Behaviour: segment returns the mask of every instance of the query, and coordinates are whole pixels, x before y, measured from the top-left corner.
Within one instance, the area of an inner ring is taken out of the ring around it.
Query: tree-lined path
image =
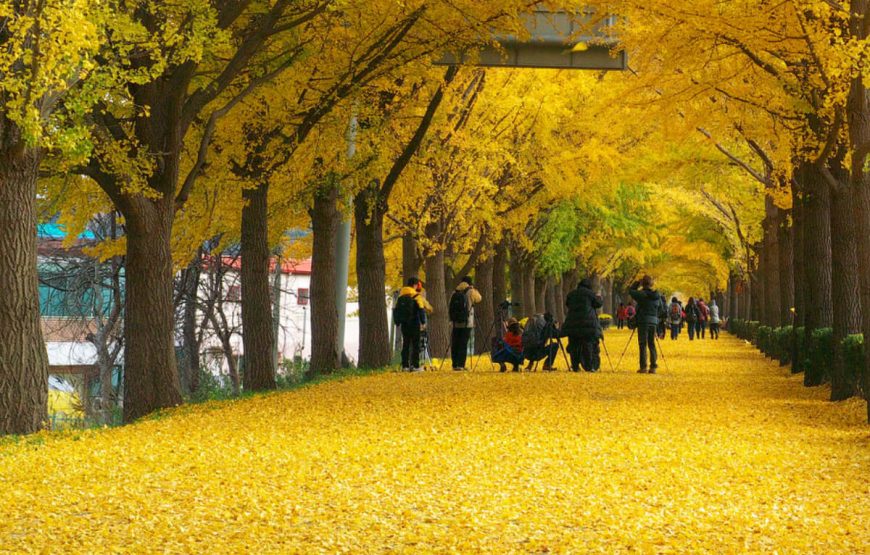
[[[346,552],[669,552],[776,552],[860,553],[870,545],[870,481],[870,440],[860,399],[830,404],[826,388],[804,389],[802,382],[737,338],[725,336],[718,342],[663,342],[669,370],[655,376],[635,375],[636,348],[633,344],[617,373],[583,374],[500,374],[481,367],[474,373],[382,374],[239,401],[184,407],[169,415],[117,429],[64,434],[39,434],[0,446],[0,483],[12,485],[0,491],[0,550],[66,552]],[[629,332],[610,332],[606,342],[611,355],[618,358]]]

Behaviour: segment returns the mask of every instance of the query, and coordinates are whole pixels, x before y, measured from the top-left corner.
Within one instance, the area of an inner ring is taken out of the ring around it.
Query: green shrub
[[[843,356],[845,363],[847,373],[850,379],[861,387],[861,377],[863,373],[863,369],[865,353],[864,349],[863,336],[859,334],[847,337],[842,344]]]
[[[760,325],[757,329],[755,342],[759,349],[767,356],[772,356],[772,346],[771,341],[773,329],[768,326]]]
[[[818,369],[823,377],[823,381],[828,381],[830,377],[830,365],[834,358],[833,330],[830,328],[820,328],[813,331],[808,340],[808,344],[804,345],[804,369],[809,368]]]

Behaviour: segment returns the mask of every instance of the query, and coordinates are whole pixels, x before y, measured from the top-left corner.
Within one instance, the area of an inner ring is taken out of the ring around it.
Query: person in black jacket
[[[637,303],[637,329],[640,352],[640,368],[638,373],[656,373],[657,365],[656,335],[662,303],[661,296],[658,292],[652,289],[653,279],[646,274],[641,281],[633,283],[629,294]],[[649,367],[647,367],[647,350],[649,350]]]
[[[575,290],[570,292],[567,297],[566,303],[568,311],[562,328],[563,336],[567,336],[569,340],[567,349],[571,358],[572,370],[578,372],[581,365],[586,372],[597,372],[600,367],[600,350],[599,341],[604,337],[596,309],[603,307],[602,298],[594,293],[589,279],[583,279]]]

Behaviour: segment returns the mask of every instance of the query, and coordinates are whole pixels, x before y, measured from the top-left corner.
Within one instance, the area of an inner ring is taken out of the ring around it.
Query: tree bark
[[[417,241],[413,234],[406,232],[402,238],[402,268],[403,284],[407,282],[410,277],[419,277],[421,263],[417,248]]]
[[[336,271],[335,267],[336,249],[335,236],[341,216],[337,207],[337,188],[330,181],[316,192],[311,213],[313,234],[312,271],[310,291],[312,352],[309,372],[313,374],[330,374],[340,366],[340,355],[337,344],[338,328],[338,314],[335,302]]]
[[[524,284],[523,289],[524,298],[523,303],[523,312],[526,317],[534,316],[537,312],[535,282],[535,271],[530,262],[526,262],[523,266],[522,275]]]
[[[197,317],[199,286],[201,276],[203,249],[199,248],[196,253],[196,257],[182,273],[181,278],[183,295],[182,300],[184,304],[182,316],[182,330],[184,357],[181,372],[181,382],[185,392],[189,395],[193,395],[199,387],[200,359],[200,344],[197,332]]]
[[[512,302],[522,305],[518,307],[511,307],[512,314],[518,318],[525,314],[526,308],[525,304],[527,301],[525,291],[525,279],[524,268],[521,255],[518,248],[512,247],[510,254],[509,270],[510,274],[511,298]]]
[[[386,281],[386,264],[384,255],[383,228],[384,215],[378,200],[379,192],[378,188],[366,188],[357,195],[354,204],[357,252],[356,263],[359,297],[360,342],[358,364],[359,368],[379,368],[387,366],[391,363],[392,353],[390,347],[385,285]],[[416,259],[416,246],[413,250]]]
[[[270,255],[268,231],[268,184],[262,183],[257,187],[243,190],[243,201],[241,231],[241,305],[244,357],[243,386],[246,391],[266,391],[276,389],[276,369],[273,365],[273,350],[275,339],[273,330],[270,275]]]
[[[482,300],[474,309],[475,339],[474,352],[478,354],[486,353],[490,351],[493,324],[495,320],[495,310],[493,290],[493,278],[494,260],[491,256],[477,263],[475,270],[475,286],[482,296]]]
[[[506,277],[506,270],[508,263],[508,256],[506,244],[502,241],[496,245],[493,261],[492,280],[492,291],[493,307],[498,307],[499,304],[509,299]]]
[[[781,300],[779,291],[780,277],[779,229],[782,218],[782,211],[774,205],[773,199],[768,196],[765,201],[767,214],[764,229],[764,244],[763,248],[764,256],[764,320],[770,327],[778,327],[782,325],[780,304]]]
[[[858,241],[858,263],[860,278],[860,300],[863,309],[870,309],[870,174],[866,171],[870,140],[870,95],[867,91],[863,74],[859,73],[852,81],[847,107],[851,151],[853,152],[851,172],[851,190],[853,202],[853,223]],[[853,36],[861,42],[868,36],[865,21],[868,16],[868,0],[852,0],[850,4],[851,10],[850,30]],[[867,418],[870,423],[870,317],[864,316],[862,325],[865,342],[862,382],[864,394],[867,401]]]
[[[783,216],[780,220],[778,229],[779,259],[779,283],[778,288],[780,295],[780,309],[779,320],[782,326],[786,326],[791,324],[791,310],[794,306],[793,257],[793,251],[792,230],[788,218],[789,212],[784,212]]]
[[[561,322],[561,319],[558,314],[559,310],[558,311],[559,304],[557,300],[556,287],[555,279],[552,277],[547,277],[545,285],[545,305],[546,311],[552,315],[557,321]]]
[[[862,327],[862,317],[858,270],[857,239],[855,232],[852,195],[847,185],[848,175],[837,174],[844,182],[842,187],[832,190],[831,202],[832,297],[834,318],[832,323],[834,348],[834,359],[831,366],[831,401],[840,401],[858,394],[858,384],[855,377],[849,373],[841,344],[847,336],[860,332]]]
[[[546,302],[546,295],[547,279],[536,275],[534,279],[535,297],[535,307],[538,313],[542,313],[547,311]]]
[[[602,283],[604,290],[604,312],[612,316],[614,315],[613,292],[613,284],[611,278],[605,278]]]
[[[554,301],[556,305],[556,310],[555,315],[560,323],[564,323],[566,315],[565,297],[563,292],[564,290],[564,286],[561,276],[558,281],[554,283]]]
[[[36,210],[36,185],[41,156],[40,152],[21,145],[19,139],[3,145],[0,154],[0,254],[0,364],[0,435],[33,433],[44,427],[47,422],[48,372],[49,361],[41,327],[39,303],[37,265]],[[2,121],[3,125],[12,129],[4,129],[6,136],[16,131],[12,122]]]
[[[437,252],[426,257],[424,263],[426,275],[427,299],[433,308],[433,312],[429,319],[429,339],[433,357],[444,358],[450,345],[450,326],[448,314],[447,292],[444,271],[444,250],[438,250]],[[435,232],[440,226],[432,223],[431,228]]]
[[[173,264],[170,244],[174,214],[174,199],[165,197],[155,200],[137,196],[129,198],[126,212],[127,236],[125,323],[124,420],[130,422],[157,410],[179,405],[182,401],[174,344],[173,271]]]
[[[831,327],[833,322],[832,301],[831,214],[831,201],[830,188],[818,169],[814,165],[806,164],[803,173],[803,187],[805,195],[804,210],[805,225],[804,242],[804,256],[808,263],[805,270],[806,286],[806,302],[805,337],[807,341],[816,329]],[[822,385],[829,369],[821,367],[805,368],[804,384],[809,387]]]
[[[804,336],[798,337],[797,329],[805,326],[806,314],[806,271],[804,261],[804,229],[805,225],[803,188],[800,183],[802,176],[796,175],[792,183],[793,210],[792,239],[793,277],[794,305],[795,311],[792,316],[791,320],[793,328],[791,352],[792,373],[802,372],[804,368],[800,346]]]

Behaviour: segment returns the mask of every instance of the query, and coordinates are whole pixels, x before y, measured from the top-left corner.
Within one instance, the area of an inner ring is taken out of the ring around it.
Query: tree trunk
[[[806,292],[806,302],[805,337],[807,341],[816,329],[831,327],[833,322],[832,296],[831,219],[831,207],[830,188],[816,167],[806,163],[803,174],[803,187],[805,195],[804,212],[805,223],[804,244],[804,257],[808,263],[805,270]],[[805,368],[804,384],[809,387],[821,385],[828,373],[826,367]]]
[[[744,318],[748,320],[752,320],[752,314],[751,310],[752,304],[753,286],[750,272],[747,271],[745,276],[741,282],[743,287],[740,296],[741,303],[740,307],[740,311]]]
[[[403,285],[410,277],[419,277],[421,263],[417,248],[417,243],[413,234],[406,232],[402,238],[402,267]]]
[[[273,365],[273,347],[276,340],[273,331],[270,277],[270,255],[268,231],[268,184],[264,183],[255,188],[243,190],[243,201],[241,231],[241,306],[244,358],[243,384],[245,391],[263,391],[276,389],[276,369]]]
[[[493,259],[492,280],[492,291],[493,307],[498,307],[498,305],[509,298],[506,279],[506,270],[508,263],[508,257],[506,243],[503,241],[496,245],[495,254]]]
[[[556,307],[555,316],[560,323],[564,323],[566,315],[565,296],[564,298],[563,289],[564,285],[561,276],[558,282],[554,282],[554,300]]]
[[[474,308],[474,322],[475,326],[474,337],[475,341],[474,350],[476,354],[486,353],[490,351],[493,324],[495,320],[495,306],[493,302],[493,277],[494,261],[492,256],[483,261],[477,263],[475,270],[475,285],[482,297],[482,301]]]
[[[447,292],[444,271],[444,251],[440,249],[437,253],[427,256],[424,263],[426,274],[427,299],[433,308],[433,313],[429,319],[429,337],[432,356],[438,358],[445,358],[445,355],[449,356],[448,349],[450,345],[450,326],[448,314]]]
[[[831,401],[840,401],[856,395],[858,391],[857,377],[849,374],[841,343],[851,334],[860,333],[862,326],[862,318],[859,283],[857,248],[851,192],[845,183],[849,177],[838,172],[838,177],[843,179],[844,184],[841,188],[832,190],[831,217],[832,284],[833,313],[837,316],[833,320],[834,358],[831,369]]]
[[[523,303],[523,314],[527,317],[533,316],[537,313],[535,283],[535,271],[530,262],[528,262],[523,265],[522,276],[524,284],[523,289],[524,298]]]
[[[547,310],[546,303],[546,293],[547,279],[540,276],[535,276],[534,280],[535,296],[535,308],[538,313],[542,313]]]
[[[526,308],[525,304],[527,301],[525,293],[525,279],[524,266],[522,262],[522,258],[517,248],[512,248],[510,254],[509,271],[510,275],[511,297],[512,302],[520,304],[520,307],[511,307],[512,314],[518,319],[525,314]]]
[[[340,366],[340,355],[337,344],[338,328],[338,314],[335,302],[336,269],[335,265],[336,251],[335,236],[341,216],[337,207],[337,189],[333,183],[327,183],[315,193],[311,213],[313,234],[312,271],[310,290],[312,351],[309,372],[313,374],[330,374]]]
[[[183,388],[188,395],[193,395],[199,387],[200,359],[200,344],[197,332],[198,324],[197,320],[198,298],[202,266],[203,248],[198,248],[196,257],[182,273],[183,303],[182,324],[183,349],[184,353],[181,374],[181,380]]]
[[[47,421],[48,371],[49,362],[42,331],[39,304],[37,267],[36,210],[36,185],[41,156],[39,152],[16,144],[3,144],[4,150],[0,154],[0,265],[0,376],[0,435],[33,433],[44,427]],[[12,125],[7,120],[4,125]]]
[[[137,195],[128,199],[129,209],[125,211],[127,234],[125,321],[124,421],[130,422],[157,410],[178,405],[182,403],[174,343],[173,266],[170,242],[174,215],[174,199],[166,196],[154,201]]]
[[[769,327],[778,327],[782,325],[780,304],[781,300],[779,291],[780,277],[779,230],[783,212],[773,204],[773,199],[768,196],[765,201],[767,215],[764,228],[764,244],[763,248],[765,264],[763,277],[764,281],[764,319]]]
[[[780,309],[779,320],[782,326],[788,326],[791,322],[791,310],[794,306],[793,257],[793,251],[792,232],[791,227],[788,221],[788,213],[783,211],[783,217],[780,218],[778,230],[779,260],[779,281],[778,288],[780,295]]]
[[[381,368],[391,364],[392,354],[390,347],[385,285],[386,281],[386,264],[384,254],[383,229],[383,215],[378,198],[378,188],[367,188],[358,194],[354,203],[356,239],[357,250],[356,263],[359,297],[359,352],[358,367],[363,368]]]
[[[803,189],[798,178],[797,174],[792,184],[793,210],[792,239],[793,276],[794,306],[795,311],[792,316],[791,320],[793,328],[791,351],[792,373],[802,372],[804,367],[800,346],[803,340],[803,336],[799,337],[797,333],[798,328],[805,327],[806,311],[806,284],[805,277],[806,273],[804,261],[804,229],[805,225]]]
[[[614,312],[613,295],[613,284],[611,278],[605,278],[602,283],[604,290],[604,305],[603,309],[606,314],[613,316],[615,311]]]
[[[561,322],[561,319],[558,314],[559,310],[558,309],[559,304],[557,300],[556,287],[555,279],[551,277],[546,278],[545,291],[545,305],[546,311],[552,315],[557,321]]]
[[[870,176],[866,170],[867,156],[867,146],[870,142],[870,96],[866,88],[863,74],[858,74],[853,80],[847,107],[851,149],[853,153],[851,175],[851,194],[853,202],[853,223],[858,241],[858,263],[860,278],[860,299],[862,308],[870,310]],[[870,423],[870,315],[863,317],[863,335],[865,342],[862,382],[864,394],[867,401],[867,418]],[[864,0],[852,0],[851,5],[852,19],[850,23],[850,30],[856,38],[863,41],[866,37],[866,29],[865,20],[868,16],[868,2]]]

